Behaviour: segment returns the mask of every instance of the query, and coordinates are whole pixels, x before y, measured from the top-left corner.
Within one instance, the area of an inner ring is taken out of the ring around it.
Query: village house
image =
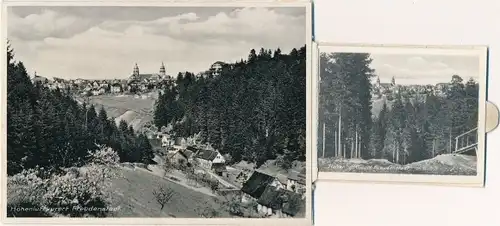
[[[104,89],[105,91],[105,92],[109,90],[110,90],[111,87],[110,86],[106,81],[102,81],[99,86],[100,89]]]
[[[92,95],[96,96],[100,95],[100,91],[97,89],[92,89],[91,91]]]
[[[90,92],[90,90],[91,92],[93,88],[91,84],[87,84],[85,88],[84,87],[84,91]]]
[[[249,179],[249,174],[247,174],[244,170],[240,170],[232,168],[227,168],[228,174],[230,174],[233,180],[238,183],[242,184]]]
[[[162,147],[169,147],[174,145],[175,144],[173,139],[172,139],[170,135],[166,134],[158,134],[159,139],[161,139]]]
[[[302,199],[300,195],[296,193],[280,188],[276,188],[271,186],[267,186],[260,198],[257,201],[257,211],[262,214],[266,216],[274,216],[282,218],[286,218],[295,216],[301,208],[302,203]]]
[[[57,84],[55,82],[51,81],[50,80],[47,84],[47,87],[51,90],[56,90],[57,88]]]
[[[32,80],[34,84],[39,83],[43,85],[47,84],[50,81],[45,77],[37,75],[37,74],[35,71],[34,78]]]
[[[254,172],[247,181],[243,184],[241,202],[244,203],[249,203],[253,201],[257,203],[257,211],[266,216],[291,217],[296,215],[300,211],[302,200],[301,195],[290,191],[286,190],[283,184],[276,178],[258,171],[254,171]]]
[[[214,170],[217,174],[222,175],[225,171],[225,160],[224,158],[218,151],[214,150],[206,149],[202,149],[204,150],[199,150],[196,154],[195,158],[196,158],[200,166],[206,169]]]
[[[106,88],[105,87],[101,87],[100,89],[99,87],[99,92],[101,95],[106,93]]]
[[[293,171],[294,170],[290,171],[290,172],[287,179],[287,189],[291,191],[295,192],[302,195],[305,194],[306,188],[306,184],[305,167],[301,172]]]
[[[192,159],[193,154],[194,153],[190,151],[185,149],[180,149],[182,150],[176,150],[168,153],[167,155],[167,159],[173,164],[175,164],[179,166],[189,166]]]
[[[80,85],[81,84],[85,82],[85,80],[80,78],[79,78],[75,80],[74,79],[74,84]]]
[[[226,65],[224,62],[218,61],[214,63],[211,66],[209,71],[211,72],[212,76],[219,76],[221,74],[223,66]]]
[[[439,83],[435,85],[434,90],[434,94],[438,96],[444,96],[448,90],[449,88],[447,83]]]
[[[237,182],[244,183],[247,179],[248,181],[249,176],[244,171],[240,171],[236,176],[236,178],[235,176]]]
[[[241,200],[242,203],[247,203],[258,200],[263,193],[267,186],[272,186],[276,188],[284,188],[284,185],[276,178],[267,174],[255,170],[245,183],[243,183],[241,190],[243,193]]]
[[[119,93],[123,92],[121,84],[117,83],[113,83],[111,86],[111,93]]]

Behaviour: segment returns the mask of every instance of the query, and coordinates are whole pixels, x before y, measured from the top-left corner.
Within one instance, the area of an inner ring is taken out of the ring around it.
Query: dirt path
[[[172,171],[174,172],[168,173],[165,178],[165,171],[158,165],[148,165],[148,170],[140,168],[137,168],[137,169],[154,175],[160,177],[177,184],[185,187],[194,191],[202,193],[209,196],[216,197],[217,195],[212,192],[209,188],[203,187],[194,187],[188,184],[187,178],[186,178],[184,174],[176,170]],[[170,178],[175,178],[179,180],[172,179]]]

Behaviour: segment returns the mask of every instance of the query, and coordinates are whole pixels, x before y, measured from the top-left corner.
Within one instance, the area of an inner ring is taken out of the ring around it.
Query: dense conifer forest
[[[7,149],[8,174],[12,175],[37,166],[52,172],[61,168],[85,165],[89,160],[88,151],[97,150],[99,145],[105,145],[116,151],[123,162],[138,162],[149,163],[153,157],[152,148],[146,136],[142,134],[138,134],[122,120],[117,127],[113,119],[108,118],[104,109],[97,109],[93,106],[79,105],[71,96],[68,90],[50,90],[38,84],[33,84],[22,61],[14,61],[14,51],[8,46],[7,53]]]
[[[406,164],[431,158],[439,154],[454,152],[456,136],[478,127],[478,100],[479,84],[472,78],[465,82],[459,75],[450,75],[450,80],[443,95],[436,95],[432,92],[417,94],[405,91],[405,86],[400,86],[394,90],[390,101],[384,101],[379,115],[372,114],[373,96],[371,80],[377,72],[370,67],[371,59],[369,53],[323,53],[320,57],[321,70],[320,75],[321,82],[320,87],[318,134],[318,156],[323,157],[357,158],[370,159],[386,159],[397,164]],[[323,129],[325,135],[323,140]]]
[[[283,167],[289,167],[294,160],[305,161],[306,103],[306,46],[299,49],[294,49],[288,54],[282,53],[280,49],[272,50],[261,49],[258,53],[251,49],[248,59],[233,63],[224,64],[219,74],[215,75],[209,73],[199,76],[189,72],[179,74],[175,82],[163,91],[156,103],[154,119],[155,124],[158,128],[173,124],[176,137],[187,137],[198,133],[204,142],[208,142],[223,154],[229,154],[233,162],[244,160],[261,165],[267,160],[279,158]]]

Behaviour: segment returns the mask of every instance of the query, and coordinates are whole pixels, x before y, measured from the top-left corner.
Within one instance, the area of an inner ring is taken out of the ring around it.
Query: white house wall
[[[211,162],[218,164],[224,164],[225,162],[225,160],[223,156],[219,153],[218,152],[216,158]]]

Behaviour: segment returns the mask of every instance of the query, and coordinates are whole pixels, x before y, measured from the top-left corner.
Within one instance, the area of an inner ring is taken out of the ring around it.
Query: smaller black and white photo
[[[318,94],[316,102],[317,118],[315,133],[318,160],[319,178],[349,180],[394,181],[465,184],[483,185],[485,120],[486,48],[481,47],[461,48],[424,47],[358,46],[326,46],[319,46],[319,61],[316,85]]]

